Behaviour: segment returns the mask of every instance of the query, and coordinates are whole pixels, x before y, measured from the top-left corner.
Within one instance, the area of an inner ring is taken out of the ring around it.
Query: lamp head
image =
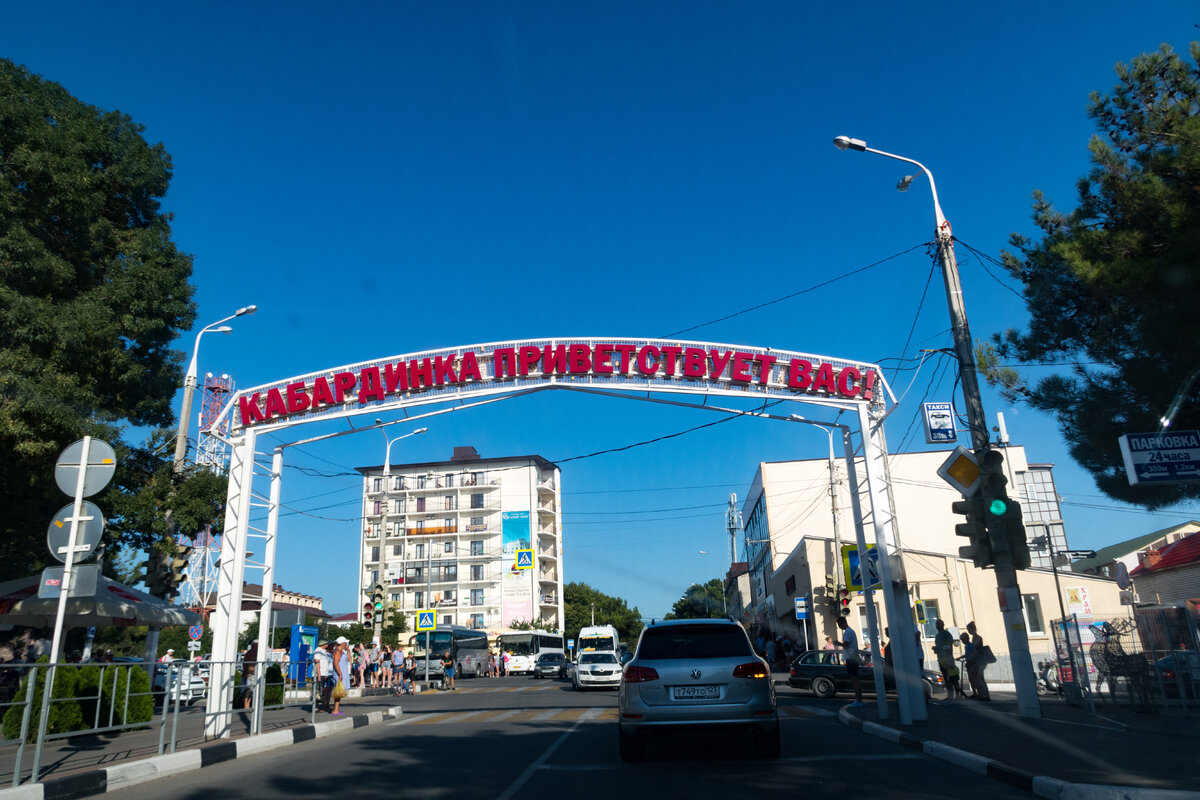
[[[235,316],[251,315],[255,313],[257,309],[257,305],[251,305],[244,307],[240,308],[235,312]]]
[[[910,187],[915,179],[915,176],[911,175],[906,175],[896,185],[897,190],[901,192],[906,192]]]
[[[859,151],[864,151],[867,145],[865,141],[845,136],[838,136],[833,141],[836,147],[840,150],[844,151],[848,149]]]
[[[229,326],[224,325],[211,329],[214,332],[224,333],[227,334],[232,332],[233,328]]]

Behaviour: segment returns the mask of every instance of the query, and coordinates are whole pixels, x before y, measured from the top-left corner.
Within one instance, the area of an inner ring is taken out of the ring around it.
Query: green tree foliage
[[[190,258],[171,243],[170,216],[159,209],[171,176],[171,161],[161,144],[149,145],[142,137],[142,127],[124,114],[99,109],[75,99],[62,86],[40,78],[8,60],[0,59],[0,453],[0,503],[6,510],[0,525],[0,578],[31,574],[45,563],[44,530],[54,512],[67,501],[52,479],[55,457],[70,442],[88,433],[109,440],[123,461],[130,449],[118,447],[122,425],[163,426],[173,422],[171,401],[180,382],[182,355],[168,345],[194,322]],[[139,472],[120,464],[116,483],[136,491]]]
[[[78,684],[78,667],[57,668],[49,705],[46,729],[46,733],[62,733],[84,729],[84,720],[80,703],[76,700]],[[42,700],[48,669],[39,669],[25,676],[11,706],[5,711],[2,724],[3,736],[5,740],[19,739],[25,707],[24,701],[29,690],[30,679],[35,678],[32,708],[29,709],[29,719],[26,731],[26,741],[36,740]],[[41,656],[37,663],[48,664],[48,656]]]
[[[79,667],[77,692],[82,712],[82,719],[86,727],[101,727],[146,722],[152,719],[154,710],[154,698],[149,694],[150,686],[149,676],[140,665],[102,664]]]
[[[1100,489],[1114,498],[1153,508],[1200,497],[1200,483],[1129,487],[1118,446],[1118,437],[1124,433],[1156,431],[1167,410],[1177,403],[1174,429],[1200,429],[1200,338],[1193,333],[1200,295],[1200,44],[1190,45],[1190,62],[1166,46],[1117,67],[1118,82],[1111,95],[1092,94],[1089,112],[1100,131],[1090,140],[1091,169],[1078,183],[1078,206],[1068,214],[1057,210],[1037,192],[1032,214],[1043,235],[1036,242],[1016,234],[1011,239],[1018,252],[1005,254],[1008,272],[1022,283],[1031,319],[1027,333],[1009,330],[981,350],[980,364],[989,380],[1009,396],[1055,415],[1075,459],[1094,476]],[[1028,382],[1015,370],[999,366],[1007,358],[1022,362],[1077,361],[1071,371]]]
[[[720,578],[714,578],[704,584],[692,584],[678,601],[672,606],[672,610],[663,619],[688,619],[721,618],[726,617],[724,591],[724,584]]]
[[[564,604],[565,632],[567,638],[577,639],[581,628],[592,624],[593,603],[595,608],[595,625],[612,625],[617,629],[621,642],[627,644],[632,648],[643,627],[637,607],[630,609],[625,600],[607,595],[583,583],[572,582],[565,585],[563,594]]]

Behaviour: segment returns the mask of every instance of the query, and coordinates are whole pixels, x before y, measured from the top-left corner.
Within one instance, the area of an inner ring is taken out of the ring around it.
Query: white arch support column
[[[206,738],[226,738],[230,736],[234,677],[238,647],[248,526],[251,507],[256,430],[244,427],[239,438],[233,440],[231,454],[225,523],[220,558],[216,607],[210,618],[213,630],[213,646],[209,695],[207,702],[205,732]]]
[[[267,655],[271,652],[273,627],[272,623],[273,607],[274,565],[278,528],[279,508],[281,492],[283,456],[283,448],[277,446],[273,455],[270,479],[270,492],[268,504],[268,518],[265,536],[263,560],[262,600],[258,632],[258,660],[264,664],[255,673],[252,731],[261,734],[266,678]]]
[[[891,636],[893,663],[896,679],[900,724],[908,725],[928,718],[922,679],[919,673],[915,638],[910,633],[913,619],[902,555],[896,546],[894,515],[890,502],[887,481],[887,454],[882,425],[883,414],[877,420],[865,404],[858,407],[863,449],[863,458],[877,548],[879,553],[878,568],[888,625],[897,629]]]

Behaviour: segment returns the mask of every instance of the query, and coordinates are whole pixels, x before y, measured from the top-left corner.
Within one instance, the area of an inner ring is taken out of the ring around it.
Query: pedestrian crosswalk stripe
[[[438,712],[408,712],[393,724],[421,725],[455,724],[465,722],[475,724],[539,722],[610,722],[618,719],[618,710],[614,707],[566,707],[514,709],[488,709]],[[780,717],[786,719],[808,719],[835,716],[835,712],[820,708],[800,706],[787,706],[779,708]]]

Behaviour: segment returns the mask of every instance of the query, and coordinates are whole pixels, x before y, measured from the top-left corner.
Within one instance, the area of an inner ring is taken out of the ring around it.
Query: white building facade
[[[830,580],[845,583],[840,547],[857,543],[844,460],[818,460],[760,463],[743,508],[745,555],[752,601],[741,621],[795,638],[804,645],[821,647],[827,635],[835,638],[840,599],[826,590]],[[962,497],[936,474],[948,451],[889,455],[888,468],[896,537],[910,597],[926,656],[935,632],[934,621],[941,618],[954,633],[974,619],[997,655],[1007,650],[994,570],[975,569],[971,561],[958,558],[958,548],[969,543],[954,530],[965,518],[952,512],[951,503]],[[1032,560],[1031,568],[1018,573],[1026,629],[1032,654],[1053,652],[1049,621],[1083,611],[1067,601],[1072,597],[1090,597],[1089,616],[1119,616],[1122,612],[1118,588],[1112,579],[1061,572],[1057,582],[1051,568],[1050,553],[1059,554],[1069,549],[1050,465],[1028,463],[1023,447],[1008,447],[1003,450],[1010,497],[1021,503]],[[865,637],[867,596],[861,592],[850,592],[849,621]],[[795,598],[808,597],[809,619],[796,620]],[[881,628],[889,624],[880,595],[874,598]],[[874,544],[874,530],[869,519],[865,523],[866,542]],[[864,473],[861,461],[855,465],[860,478]]]
[[[363,531],[361,543],[359,587],[365,602],[377,582],[385,586],[389,612],[406,617],[409,631],[415,631],[417,611],[436,609],[438,625],[460,625],[496,634],[518,622],[531,622],[560,631],[563,627],[560,469],[540,456],[481,458],[472,447],[456,447],[450,461],[357,468],[363,475]],[[532,551],[532,567],[516,568],[518,551]]]

